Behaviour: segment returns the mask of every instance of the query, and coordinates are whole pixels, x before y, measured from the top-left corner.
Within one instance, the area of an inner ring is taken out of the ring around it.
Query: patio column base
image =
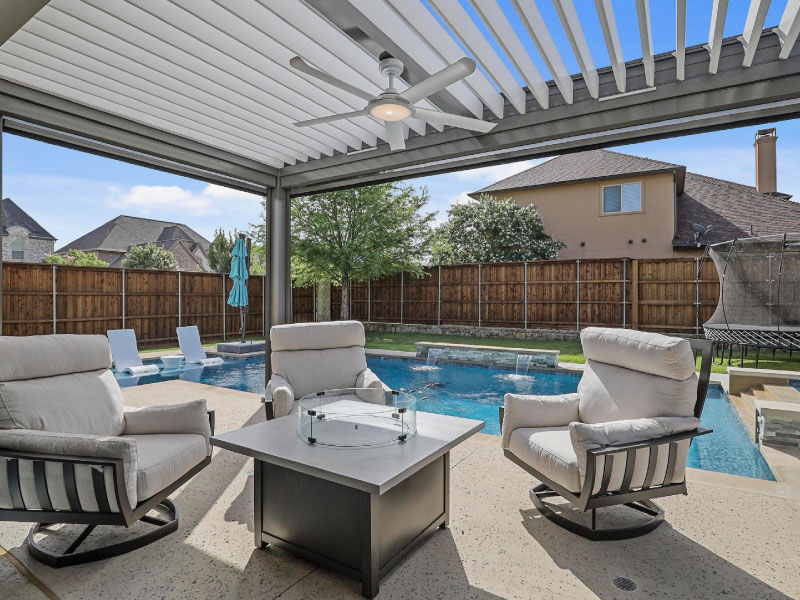
[[[593,541],[607,541],[628,539],[642,536],[658,527],[664,520],[664,510],[657,504],[650,500],[643,500],[624,504],[627,506],[650,516],[651,518],[639,524],[628,527],[599,529],[595,528],[595,509],[590,509],[592,513],[592,527],[585,526],[555,512],[542,500],[546,498],[560,495],[545,484],[541,484],[529,490],[531,501],[543,516],[560,527],[580,536]]]

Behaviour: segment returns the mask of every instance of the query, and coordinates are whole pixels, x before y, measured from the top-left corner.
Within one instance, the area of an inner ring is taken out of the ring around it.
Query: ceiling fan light
[[[406,105],[393,103],[383,103],[374,105],[369,109],[370,115],[380,120],[392,122],[401,121],[411,116],[411,110]]]

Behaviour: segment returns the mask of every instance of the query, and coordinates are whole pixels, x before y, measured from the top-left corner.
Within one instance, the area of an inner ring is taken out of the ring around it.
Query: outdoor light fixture
[[[379,100],[372,103],[369,109],[369,114],[378,119],[391,122],[401,121],[412,116],[412,111],[409,105],[392,100]]]

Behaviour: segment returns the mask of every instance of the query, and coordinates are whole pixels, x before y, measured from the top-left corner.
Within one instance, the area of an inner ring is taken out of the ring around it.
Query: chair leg
[[[627,506],[650,516],[651,518],[635,526],[610,529],[596,529],[596,511],[592,508],[592,527],[587,527],[572,520],[556,513],[544,503],[542,499],[558,495],[545,484],[541,484],[529,490],[531,500],[542,516],[559,526],[573,533],[593,541],[607,541],[628,539],[641,536],[651,531],[660,525],[664,519],[664,510],[652,500],[645,500],[624,504]]]
[[[179,522],[177,506],[169,499],[165,499],[159,505],[167,509],[171,516],[168,520],[164,520],[146,515],[140,521],[157,526],[152,530],[137,537],[120,542],[80,552],[76,551],[97,526],[88,525],[64,552],[59,553],[43,548],[35,539],[35,534],[49,524],[37,523],[30,529],[27,540],[29,553],[36,559],[53,568],[58,568],[97,561],[121,555],[143,547],[160,539],[177,530]]]

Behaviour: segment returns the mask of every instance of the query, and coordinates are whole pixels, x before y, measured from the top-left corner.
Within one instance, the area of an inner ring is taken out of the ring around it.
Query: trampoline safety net
[[[720,294],[718,306],[712,316],[703,326],[706,338],[717,341],[757,347],[795,350],[800,349],[800,234],[783,234],[739,239],[710,246],[708,252],[716,267],[720,278]]]

